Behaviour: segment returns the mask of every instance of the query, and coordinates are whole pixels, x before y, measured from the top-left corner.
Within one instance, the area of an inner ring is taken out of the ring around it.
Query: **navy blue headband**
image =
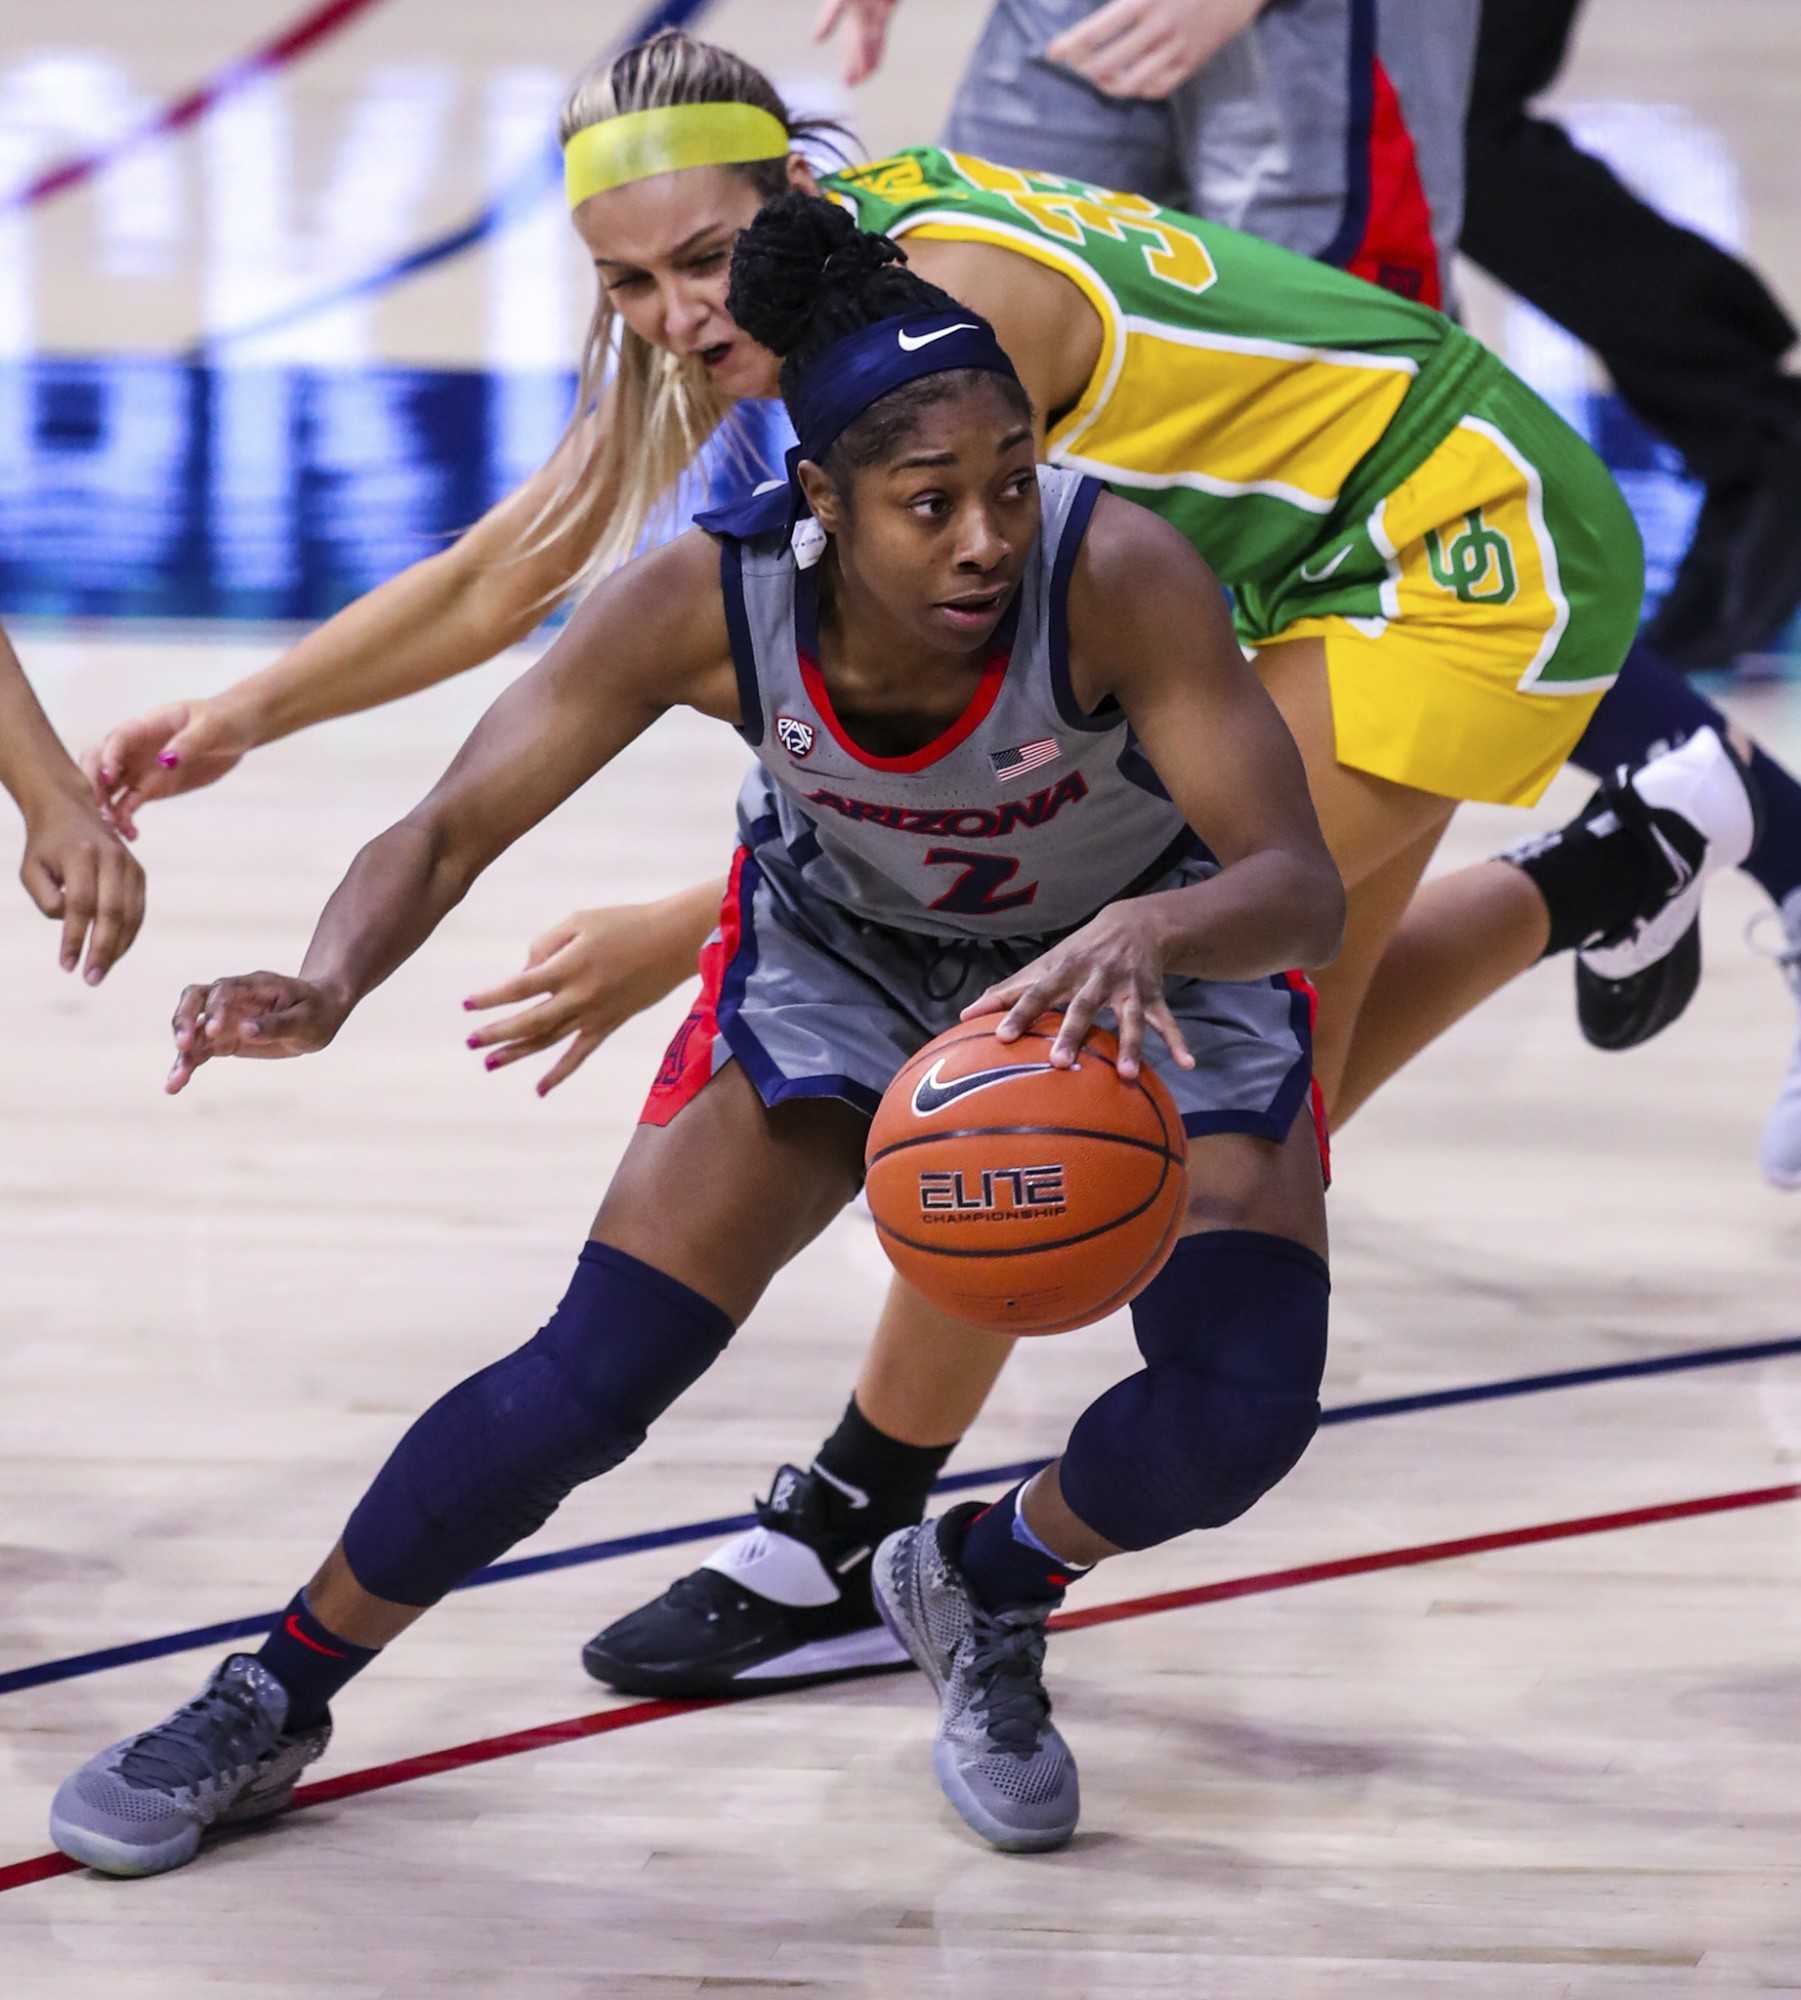
[[[818,463],[845,428],[874,403],[901,385],[925,376],[960,369],[976,369],[1018,380],[1017,372],[987,323],[974,314],[943,313],[890,316],[844,337],[813,359],[785,401],[800,444],[800,456]]]

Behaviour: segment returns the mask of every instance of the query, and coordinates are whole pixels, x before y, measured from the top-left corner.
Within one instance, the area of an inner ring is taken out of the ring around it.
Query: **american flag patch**
[[[1006,750],[990,753],[991,764],[998,780],[1003,783],[1024,775],[1057,758],[1061,753],[1060,743],[1052,736]]]

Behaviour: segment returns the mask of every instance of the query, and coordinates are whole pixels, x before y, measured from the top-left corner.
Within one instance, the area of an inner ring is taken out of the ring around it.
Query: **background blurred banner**
[[[234,19],[245,53],[155,58],[145,45],[0,34],[0,259],[12,278],[0,299],[0,614],[316,620],[443,542],[539,464],[565,422],[592,280],[563,216],[553,126],[561,91],[592,46],[594,9],[549,5],[503,62],[454,60],[436,47],[425,0],[331,0],[284,18],[249,7]],[[1645,534],[1652,607],[1686,544],[1699,498],[1677,459],[1606,390],[1584,350],[1531,310],[1474,288],[1477,327],[1595,444],[1619,477]],[[1677,107],[1624,101],[1574,107],[1574,131],[1672,215],[1731,245],[1745,237],[1740,169],[1724,136]],[[665,25],[705,25],[770,60],[794,102],[845,113],[844,93],[804,39],[811,10],[674,0],[649,9],[605,8],[616,47]],[[911,86],[905,37],[852,114],[874,148],[926,135],[941,109]],[[772,453],[787,441],[779,408],[757,416]],[[201,78],[169,88],[168,64],[189,60]],[[956,52],[941,50],[931,72],[947,92]],[[920,23],[942,31],[943,6],[917,0]]]

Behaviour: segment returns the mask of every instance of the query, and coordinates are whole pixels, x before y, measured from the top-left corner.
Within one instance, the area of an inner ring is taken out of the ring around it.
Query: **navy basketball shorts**
[[[778,839],[736,850],[719,924],[700,953],[701,993],[669,1045],[639,1122],[667,1126],[728,1062],[739,1061],[767,1107],[802,1098],[837,1097],[872,1115],[895,1072],[925,1043],[956,1024],[962,1007],[1049,947],[1045,938],[984,939],[917,933],[867,922],[805,886]],[[1170,1090],[1189,1137],[1239,1132],[1281,1142],[1304,1104],[1310,1108],[1326,1156],[1324,1121],[1310,1063],[1315,992],[1300,972],[1247,982],[1170,981],[1165,992],[1197,1066],[1179,1069],[1154,1028],[1146,1031],[1145,1060]],[[1187,861],[1142,888],[1146,894],[1202,879],[1201,864]]]

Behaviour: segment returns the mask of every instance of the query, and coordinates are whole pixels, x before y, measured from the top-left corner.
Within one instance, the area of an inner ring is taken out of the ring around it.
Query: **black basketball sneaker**
[[[1700,902],[1711,875],[1742,864],[1756,841],[1760,806],[1749,772],[1728,743],[1712,727],[1699,730],[1678,748],[1632,770],[1623,769],[1595,793],[1580,818],[1599,828],[1609,815],[1636,835],[1658,866],[1656,900],[1623,930],[1578,952],[1575,973],[1577,1012],[1583,1035],[1594,1047],[1617,1051],[1646,1042],[1680,1016],[1697,990],[1701,971]]]
[[[756,1524],[723,1546],[699,1569],[675,1581],[660,1597],[606,1627],[583,1647],[583,1665],[592,1677],[623,1692],[648,1695],[697,1696],[775,1691],[906,1664],[907,1654],[882,1625],[873,1603],[870,1580],[873,1551],[885,1534],[913,1522],[873,1517],[868,1496],[813,1468],[804,1471],[790,1465],[780,1468],[768,1498],[755,1503]]]

